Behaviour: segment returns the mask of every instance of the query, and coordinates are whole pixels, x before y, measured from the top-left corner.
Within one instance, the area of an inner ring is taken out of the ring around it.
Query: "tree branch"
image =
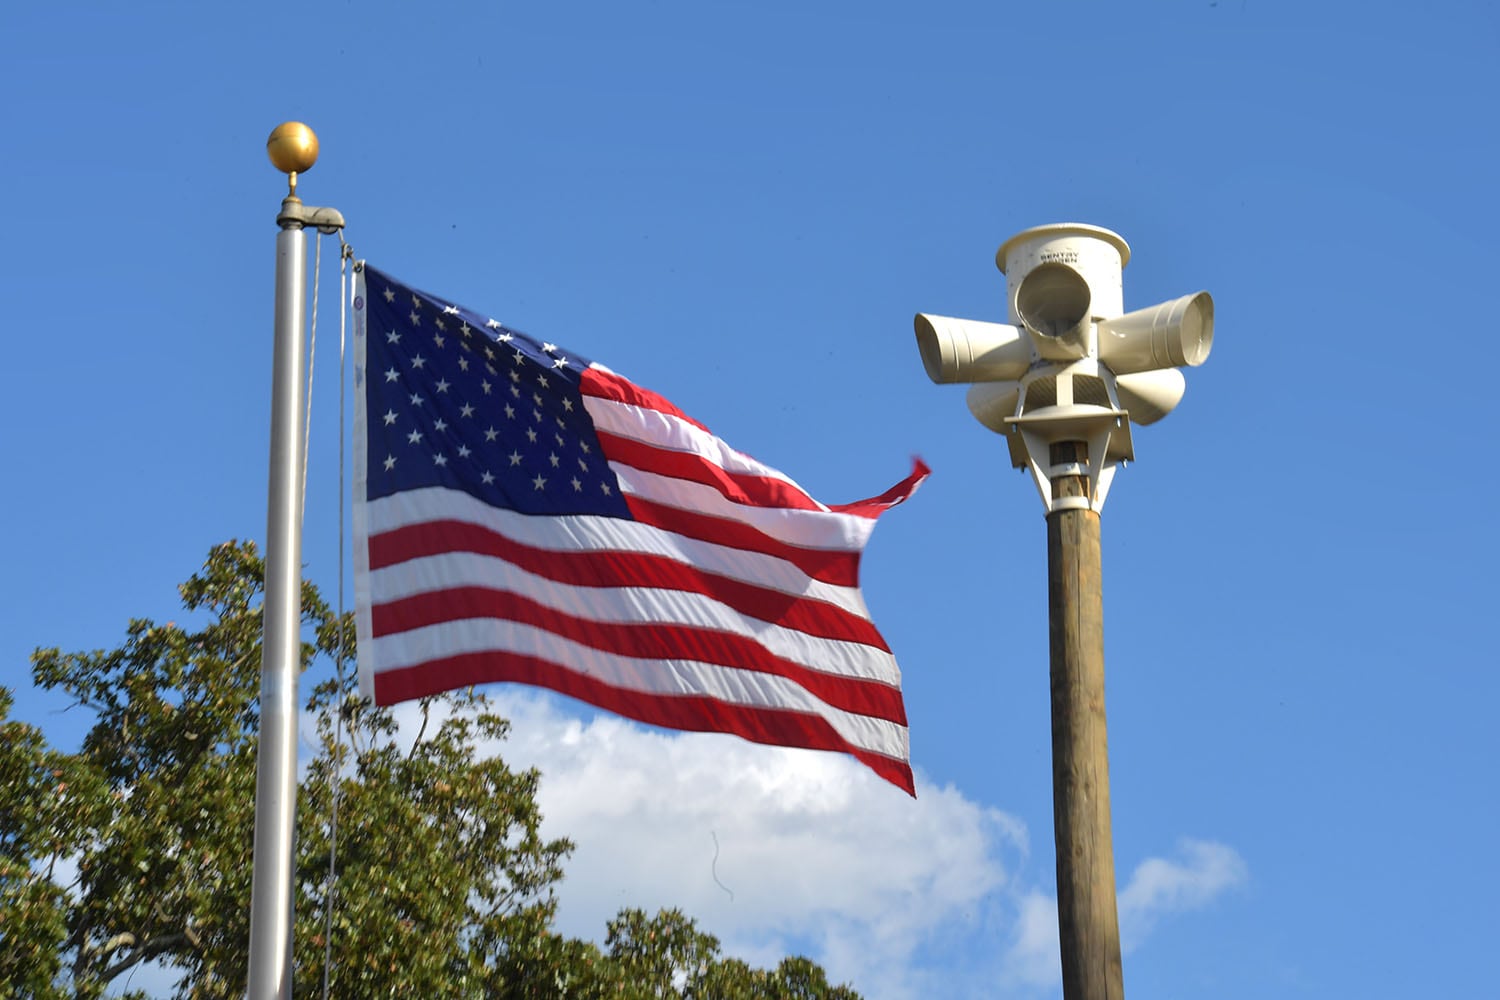
[[[421,743],[430,719],[430,701],[423,699],[420,703],[422,714],[422,724],[408,754],[408,760],[412,759]]]
[[[138,949],[135,954],[103,969],[100,973],[101,981],[108,983],[121,973],[142,962],[150,960],[173,947],[185,943],[191,944],[191,938],[187,931],[183,931],[159,936],[148,941]],[[100,949],[106,953],[118,948],[135,944],[135,936],[127,932],[115,936]]]

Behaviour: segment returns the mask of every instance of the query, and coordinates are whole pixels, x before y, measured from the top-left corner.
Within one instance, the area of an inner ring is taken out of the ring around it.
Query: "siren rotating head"
[[[1030,417],[1030,409],[1047,409],[1044,382],[1066,378],[1075,391],[1069,405],[1080,405],[1079,386],[1098,384],[1108,389],[1109,405],[1127,413],[1132,424],[1150,424],[1170,413],[1182,398],[1186,383],[1179,368],[1203,364],[1213,343],[1214,308],[1211,296],[1203,291],[1128,313],[1124,312],[1121,273],[1131,249],[1119,235],[1099,227],[1067,223],[1028,229],[1007,240],[996,253],[996,263],[1009,285],[1009,324],[987,323],[928,314],[917,314],[913,326],[927,373],[935,383],[976,382],[968,397],[970,410],[986,427],[1010,435],[1016,420]]]

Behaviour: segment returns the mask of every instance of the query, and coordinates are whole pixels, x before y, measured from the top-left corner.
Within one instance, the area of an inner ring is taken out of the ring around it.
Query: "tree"
[[[242,996],[246,979],[260,656],[262,563],[251,543],[225,543],[180,590],[190,626],[133,619],[120,648],[81,654],[41,648],[32,656],[35,683],[67,693],[95,719],[77,753],[59,753],[34,726],[8,719],[12,698],[0,692],[0,996],[97,998],[144,962],[158,961],[179,974],[176,997],[199,1000]],[[569,841],[541,837],[536,770],[513,771],[498,757],[480,757],[474,747],[503,739],[509,726],[472,690],[423,701],[417,738],[403,741],[392,713],[363,702],[348,676],[316,684],[306,704],[316,722],[317,746],[302,778],[297,823],[294,994],[320,993],[326,948],[332,955],[332,993],[342,998],[401,996],[488,997],[527,1000],[614,998],[858,1000],[846,987],[829,987],[821,969],[805,959],[788,959],[770,973],[721,956],[718,942],[678,911],[625,911],[609,924],[606,949],[550,931]],[[303,584],[304,666],[353,648],[352,619],[336,617],[312,586]]]
[[[76,760],[47,748],[42,733],[34,727],[7,719],[13,701],[9,692],[0,688],[0,982],[19,995],[45,997],[61,971],[61,956],[67,935],[65,889],[57,880],[59,863],[83,849],[83,832],[98,815],[91,804],[99,802],[102,790],[91,772]]]
[[[607,939],[611,971],[618,977],[618,995],[637,1000],[661,998],[683,1000],[859,1000],[857,994],[845,986],[830,987],[823,970],[805,958],[787,958],[773,971],[753,969],[739,959],[721,959],[719,940],[698,930],[694,922],[676,909],[660,911],[653,919],[637,909],[626,909],[609,923]]]

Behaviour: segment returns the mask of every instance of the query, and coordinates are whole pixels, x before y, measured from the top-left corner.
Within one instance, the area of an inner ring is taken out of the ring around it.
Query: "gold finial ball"
[[[319,150],[318,140],[312,129],[300,122],[286,122],[276,127],[271,133],[267,141],[268,156],[275,167],[285,173],[303,173],[310,169],[316,161]]]

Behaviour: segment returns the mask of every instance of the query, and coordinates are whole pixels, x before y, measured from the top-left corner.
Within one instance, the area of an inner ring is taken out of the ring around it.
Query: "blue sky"
[[[1128,239],[1127,309],[1207,288],[1217,303],[1216,348],[1169,419],[1135,433],[1138,462],[1118,475],[1102,517],[1111,770],[1127,987],[1134,995],[1239,997],[1478,995],[1492,984],[1500,738],[1496,738],[1494,381],[1487,303],[1495,286],[1498,16],[1493,5],[1346,3],[687,3],[304,4],[284,9],[179,4],[7,5],[0,18],[8,374],[0,410],[7,464],[0,660],[18,712],[67,745],[83,721],[28,685],[30,649],[111,647],[131,616],[174,617],[176,588],[219,540],[264,536],[275,222],[284,183],[262,151],[271,127],[298,118],[318,130],[323,154],[300,188],[305,201],[342,210],[356,252],[397,277],[596,359],[665,394],[724,437],[834,503],[883,491],[921,454],[935,472],[912,502],[883,518],[863,564],[866,599],[902,664],[920,798],[915,803],[842,758],[648,731],[522,691],[497,691],[519,723],[508,756],[542,765],[548,816],[581,845],[562,896],[566,930],[595,935],[619,905],[683,905],[738,953],[763,961],[794,947],[873,997],[1056,997],[1047,680],[1045,526],[1035,489],[964,407],[962,389],[928,383],[910,331],[915,311],[1004,321],[995,247],[1021,228],[1066,220],[1107,226]],[[321,310],[305,559],[330,595],[338,581],[336,297]],[[323,286],[336,282],[336,243],[328,243]]]

